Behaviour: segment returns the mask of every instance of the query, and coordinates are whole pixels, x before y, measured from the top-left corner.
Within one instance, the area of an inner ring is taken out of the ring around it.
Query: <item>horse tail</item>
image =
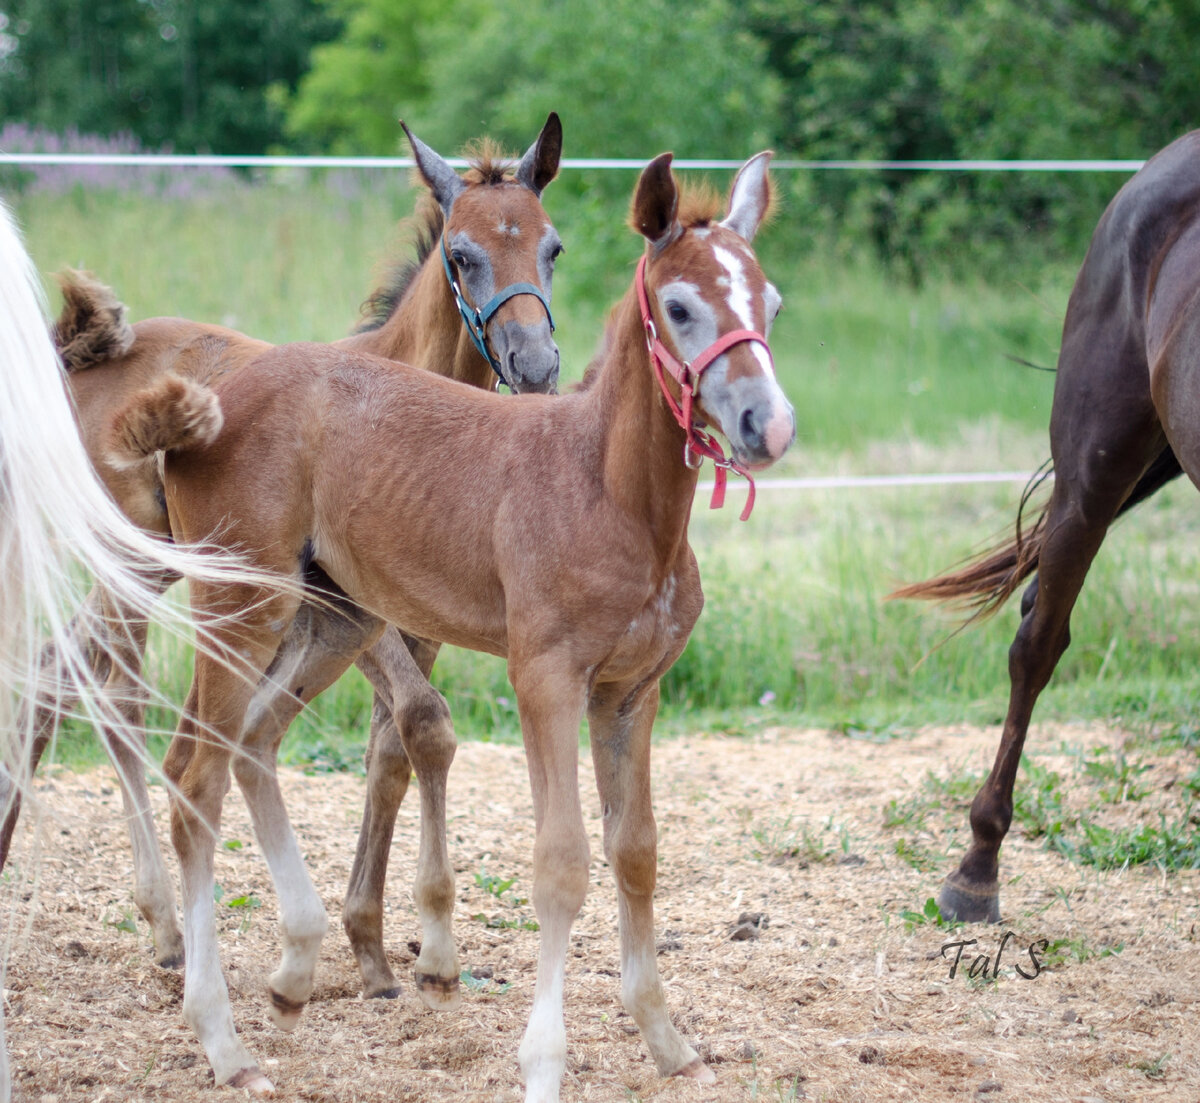
[[[1052,466],[1047,462],[1034,473],[1023,491],[1017,514],[1014,537],[987,549],[964,564],[959,570],[927,580],[904,586],[887,595],[888,600],[913,599],[943,602],[972,610],[970,620],[985,619],[999,610],[1027,577],[1036,571],[1045,539],[1046,507],[1042,510],[1028,531],[1023,524],[1025,511],[1033,495],[1052,473]]]
[[[942,602],[972,610],[969,620],[985,619],[999,610],[1025,579],[1037,570],[1045,538],[1046,508],[1041,511],[1028,531],[1023,529],[1023,514],[1033,494],[1054,471],[1047,462],[1032,477],[1023,492],[1017,514],[1015,536],[982,552],[957,571],[902,587],[887,595],[887,599],[912,599]],[[1170,445],[1165,445],[1147,468],[1117,512],[1119,518],[1183,473],[1182,468]]]
[[[115,468],[133,467],[160,451],[200,447],[213,443],[222,428],[223,416],[217,395],[207,387],[193,380],[174,375],[166,375],[147,388],[133,395],[113,419],[106,457]]]
[[[134,332],[126,317],[126,307],[109,287],[85,272],[66,268],[56,276],[63,295],[63,307],[53,329],[54,343],[67,373],[88,369],[119,358],[128,352],[134,341]]]

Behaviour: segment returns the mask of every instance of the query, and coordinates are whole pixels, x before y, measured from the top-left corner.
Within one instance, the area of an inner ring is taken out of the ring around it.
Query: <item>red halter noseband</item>
[[[769,345],[763,334],[747,329],[732,330],[720,336],[691,362],[680,362],[662,342],[650,312],[645,280],[647,258],[644,254],[638,263],[635,281],[648,352],[661,390],[676,421],[685,430],[684,464],[691,469],[698,469],[706,456],[713,461],[715,482],[710,508],[723,508],[728,470],[732,470],[746,478],[748,485],[748,497],[740,518],[743,522],[750,516],[755,500],[755,480],[747,469],[725,454],[719,442],[713,435],[698,427],[693,418],[695,392],[699,385],[701,373],[729,348],[744,342],[757,342],[765,348],[773,364]],[[682,402],[677,402],[665,383],[664,368],[680,386]]]

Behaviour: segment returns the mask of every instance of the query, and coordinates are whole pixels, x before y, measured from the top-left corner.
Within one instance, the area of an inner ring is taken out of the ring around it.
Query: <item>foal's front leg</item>
[[[578,791],[578,740],[586,693],[584,678],[568,664],[543,655],[529,662],[510,658],[509,675],[517,694],[532,791],[536,830],[532,897],[540,929],[538,967],[532,1012],[518,1053],[526,1088],[526,1103],[556,1103],[566,1063],[566,1035],[563,1011],[564,978],[570,930],[586,895],[590,857]]]
[[[612,684],[595,687],[589,702],[588,717],[594,767],[602,808],[605,854],[615,877],[618,893],[622,994],[623,1005],[636,1021],[661,1074],[686,1076],[710,1083],[716,1078],[670,1022],[658,970],[654,930],[653,903],[657,863],[657,833],[651,803],[650,764],[651,732],[659,701],[658,682],[636,688]]]
[[[357,849],[343,912],[343,922],[362,971],[365,996],[395,997],[399,990],[383,949],[382,922],[386,873],[395,820],[413,769],[417,772],[421,805],[420,848],[413,895],[422,929],[421,949],[414,969],[420,998],[433,1010],[450,1010],[461,1003],[458,957],[452,931],[454,879],[446,842],[446,794],[448,773],[457,746],[447,702],[427,681],[440,645],[404,636],[388,627],[377,643],[361,655],[357,664],[376,690],[367,760],[367,790]]]

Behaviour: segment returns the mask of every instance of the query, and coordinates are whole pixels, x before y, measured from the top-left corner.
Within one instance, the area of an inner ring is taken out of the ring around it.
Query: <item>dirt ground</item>
[[[1003,924],[951,931],[901,918],[934,895],[953,858],[923,872],[901,858],[896,845],[961,853],[962,811],[936,809],[923,830],[883,827],[883,807],[922,792],[925,775],[986,768],[998,737],[994,730],[938,729],[881,744],[823,732],[773,731],[754,738],[691,736],[655,747],[655,800],[660,832],[659,961],[673,1017],[717,1073],[716,1086],[661,1080],[619,999],[615,893],[604,862],[587,753],[580,764],[593,854],[590,895],[574,929],[567,987],[568,1069],[562,1092],[567,1101],[839,1100],[1188,1101],[1200,1100],[1200,873],[1139,868],[1105,873],[1079,866],[1015,833],[1003,849]],[[313,1000],[294,1034],[277,1033],[264,1015],[264,985],[278,952],[274,893],[237,793],[228,800],[218,863],[223,957],[239,1030],[285,1099],[323,1101],[520,1100],[516,1054],[532,997],[537,934],[518,927],[529,918],[532,819],[522,751],[514,746],[461,745],[450,779],[450,840],[460,890],[455,922],[463,966],[475,978],[457,1013],[427,1012],[408,983],[418,930],[409,895],[417,831],[417,801],[405,802],[394,845],[386,931],[389,953],[406,987],[397,1001],[363,1001],[352,956],[338,920],[361,808],[362,778],[287,774],[284,789],[311,870],[331,916]],[[84,775],[53,773],[38,780],[44,813],[5,877],[20,904],[11,929],[5,1000],[16,1099],[28,1102],[212,1099],[212,1074],[181,1016],[181,978],[154,966],[144,921],[131,933],[130,861],[112,774],[103,770]],[[1194,752],[1148,758],[1147,798],[1113,807],[1113,816],[1159,825],[1159,812],[1178,815],[1178,779],[1197,765]],[[1123,733],[1106,729],[1035,728],[1030,748],[1118,746]],[[1067,946],[1066,959],[1027,981],[1013,967],[1034,971],[1026,947],[1042,938]],[[979,953],[994,957],[1004,931],[1011,931],[998,981],[971,980],[966,969]],[[976,937],[954,979],[940,951],[947,942]],[[1046,752],[1038,761],[1068,774],[1075,759]],[[747,938],[730,937],[745,914],[764,916]],[[478,883],[487,877],[516,880],[497,898]],[[519,924],[515,930],[487,925],[487,918]],[[28,878],[36,843],[38,881]],[[262,906],[228,906],[250,896]]]

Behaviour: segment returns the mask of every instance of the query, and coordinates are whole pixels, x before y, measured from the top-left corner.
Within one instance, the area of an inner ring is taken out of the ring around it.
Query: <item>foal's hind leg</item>
[[[43,652],[41,667],[45,684],[35,699],[31,741],[25,749],[25,762],[11,766],[9,775],[17,779],[0,828],[0,869],[6,861],[20,807],[20,789],[32,776],[62,716],[77,703],[77,695],[63,696],[60,691],[72,683],[62,675],[61,666],[65,661],[86,661],[95,685],[104,689],[95,707],[101,716],[111,716],[111,723],[102,723],[99,732],[117,772],[130,832],[134,865],[134,901],[151,927],[156,949],[156,963],[174,969],[182,963],[183,941],[176,915],[174,888],[164,862],[155,831],[145,776],[144,704],[138,682],[146,643],[146,623],[129,614],[99,585],[92,590],[71,624],[71,642],[79,655],[70,660],[49,646]],[[163,593],[178,576],[166,572],[145,579],[147,585]]]
[[[651,805],[650,778],[651,731],[658,704],[658,682],[648,687],[600,686],[592,692],[588,715],[594,767],[602,807],[605,853],[617,884],[621,957],[622,1003],[638,1024],[660,1074],[685,1076],[709,1082],[716,1078],[670,1021],[658,970],[654,933],[653,900],[657,869],[656,827]]]
[[[384,623],[347,602],[333,608],[306,603],[292,622],[247,709],[241,736],[241,752],[233,761],[233,771],[249,807],[259,842],[270,869],[280,900],[283,958],[269,982],[272,1021],[283,1030],[294,1029],[312,990],[317,954],[329,922],[323,905],[311,883],[287,815],[276,771],[277,753],[283,735],[301,705],[338,679],[364,646],[374,642]]]
[[[343,912],[344,925],[362,971],[365,996],[395,997],[399,990],[382,947],[382,916],[387,864],[396,816],[413,768],[417,773],[421,806],[421,834],[414,897],[422,929],[421,949],[415,967],[416,984],[423,1001],[433,1010],[449,1010],[460,1004],[458,957],[452,934],[454,879],[446,842],[446,781],[457,744],[445,699],[427,682],[439,645],[405,636],[389,627],[376,645],[360,656],[359,666],[377,690],[367,757],[368,778],[362,825]]]
[[[147,753],[144,721],[145,703],[140,682],[148,625],[144,620],[137,619],[106,595],[102,601],[107,624],[106,641],[112,667],[105,685],[105,699],[114,714],[114,723],[102,725],[100,733],[117,774],[131,840],[134,869],[134,902],[151,927],[154,942],[156,963],[165,968],[178,968],[183,964],[184,943],[177,917],[174,886],[163,857],[156,832],[146,778]],[[162,594],[178,576],[163,574],[149,581]]]
[[[263,618],[257,626],[242,621],[227,648],[237,667],[233,670],[204,652],[197,653],[192,698],[196,706],[196,722],[186,721],[168,753],[163,768],[171,783],[171,835],[180,860],[186,952],[183,1014],[204,1048],[217,1082],[256,1092],[269,1092],[273,1088],[237,1036],[222,970],[214,916],[214,849],[232,757],[237,755],[247,710],[254,693],[253,680],[255,672],[264,670],[279,644],[279,635],[267,626],[272,613],[286,624],[292,613],[279,599],[255,605],[253,597],[239,604]],[[311,885],[303,874],[303,884],[291,887],[298,894]]]
[[[943,916],[968,921],[999,921],[998,852],[1011,823],[1015,779],[1034,705],[1070,642],[1069,619],[1085,577],[1114,517],[1147,466],[1160,452],[1165,442],[1150,400],[1146,369],[1119,359],[1120,351],[1129,344],[1099,325],[1071,331],[1069,314],[1052,417],[1051,435],[1056,478],[1047,515],[1037,577],[1022,603],[1022,619],[1009,653],[1010,698],[1001,741],[992,770],[972,802],[970,817],[973,839],[957,870],[947,878],[938,900]]]

